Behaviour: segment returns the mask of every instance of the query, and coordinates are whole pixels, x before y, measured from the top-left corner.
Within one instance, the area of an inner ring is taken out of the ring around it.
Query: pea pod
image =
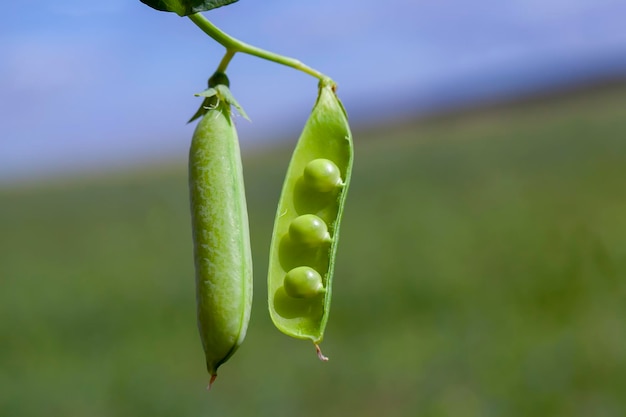
[[[239,144],[231,113],[231,104],[236,105],[228,89],[228,80],[225,75],[219,73],[210,78],[208,90],[200,94],[206,98],[195,118],[202,117],[194,132],[189,155],[189,184],[196,278],[198,326],[206,358],[206,365],[211,378],[210,386],[215,379],[218,367],[230,358],[244,340],[250,315],[252,296],[252,266],[247,212]]]
[[[320,359],[326,360],[318,346],[322,340],[329,313],[333,272],[339,234],[339,228],[349,182],[353,158],[352,138],[345,111],[334,91],[334,86],[327,83],[320,83],[318,98],[295,148],[287,172],[278,206],[271,243],[268,279],[268,301],[271,318],[278,329],[289,336],[313,341]]]

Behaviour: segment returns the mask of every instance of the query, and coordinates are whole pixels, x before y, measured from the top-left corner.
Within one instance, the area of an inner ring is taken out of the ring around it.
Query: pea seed
[[[318,98],[297,143],[286,174],[277,210],[271,244],[268,277],[268,301],[270,314],[273,322],[278,329],[289,336],[312,341],[315,345],[320,359],[325,360],[318,345],[322,340],[329,313],[332,289],[332,280],[341,220],[351,172],[353,157],[352,137],[345,112],[335,93],[332,85],[320,83]]]
[[[330,242],[331,239],[327,229],[326,223],[322,219],[315,215],[311,214],[305,214],[294,219],[289,226],[289,235],[293,241],[308,246],[316,246],[325,242]]]
[[[303,176],[306,184],[313,189],[320,192],[329,192],[342,185],[341,174],[336,164],[329,160],[324,158],[318,158],[308,163],[305,167]]]
[[[312,298],[296,298],[287,294],[282,284],[273,296],[275,310],[284,318],[289,319],[297,319],[304,316],[321,318],[323,314],[322,304],[318,300],[324,297],[320,295]]]
[[[308,298],[313,297],[324,292],[324,288],[322,283],[322,279],[319,273],[310,267],[302,266],[293,269],[286,274],[283,284],[286,293],[290,296],[296,298]]]

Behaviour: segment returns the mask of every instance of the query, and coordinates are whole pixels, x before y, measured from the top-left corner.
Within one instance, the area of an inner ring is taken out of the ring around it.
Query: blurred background
[[[622,0],[393,1],[347,0],[240,2],[206,14],[217,25],[242,40],[299,59],[334,78],[353,124],[356,158],[336,263],[333,305],[323,349],[331,361],[320,364],[311,345],[284,336],[270,324],[265,298],[268,249],[275,209],[290,154],[317,95],[315,78],[253,57],[237,55],[229,68],[232,90],[253,121],[237,120],[243,152],[255,271],[255,299],[247,341],[225,366],[210,393],[195,321],[195,300],[186,178],[186,155],[194,125],[185,124],[201,102],[192,94],[202,90],[224,51],[186,19],[153,10],[136,0],[97,2],[61,0],[53,2],[9,2],[0,16],[0,415],[5,416],[381,416],[625,416],[626,332],[626,197],[623,192],[626,176],[626,5]]]

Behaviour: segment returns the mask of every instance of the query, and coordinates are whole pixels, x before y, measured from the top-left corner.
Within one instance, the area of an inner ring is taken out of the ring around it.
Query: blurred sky
[[[622,0],[393,0],[382,2],[370,0],[266,1],[241,0],[235,4],[205,13],[209,19],[228,33],[251,44],[297,58],[334,78],[339,83],[339,93],[354,123],[368,123],[504,95],[512,95],[584,79],[626,73],[626,2]],[[186,18],[156,11],[135,0],[66,0],[44,1],[21,0],[5,2],[0,17],[0,183],[87,169],[115,168],[162,158],[184,158],[194,126],[185,124],[201,101],[192,94],[203,90],[224,51]],[[247,151],[289,136],[297,136],[316,97],[316,80],[300,72],[239,53],[228,68],[232,90],[253,121],[237,120],[243,149]]]

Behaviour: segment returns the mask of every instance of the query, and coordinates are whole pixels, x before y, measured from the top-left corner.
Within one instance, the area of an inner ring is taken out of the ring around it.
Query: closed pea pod
[[[336,96],[333,84],[321,82],[317,100],[294,151],[287,171],[278,206],[271,243],[268,278],[268,301],[271,318],[278,329],[289,336],[312,341],[315,345],[320,359],[326,360],[317,346],[322,340],[329,313],[333,272],[339,234],[339,227],[349,183],[353,157],[352,138],[344,108]]]
[[[217,374],[218,367],[229,359],[243,341],[249,320],[252,297],[252,266],[249,237],[248,221],[241,160],[238,139],[231,113],[231,104],[236,105],[228,90],[228,81],[225,75],[219,73],[211,77],[204,104],[194,118],[202,117],[194,132],[189,155],[189,183],[196,278],[198,326],[206,358],[206,366],[213,382]]]

